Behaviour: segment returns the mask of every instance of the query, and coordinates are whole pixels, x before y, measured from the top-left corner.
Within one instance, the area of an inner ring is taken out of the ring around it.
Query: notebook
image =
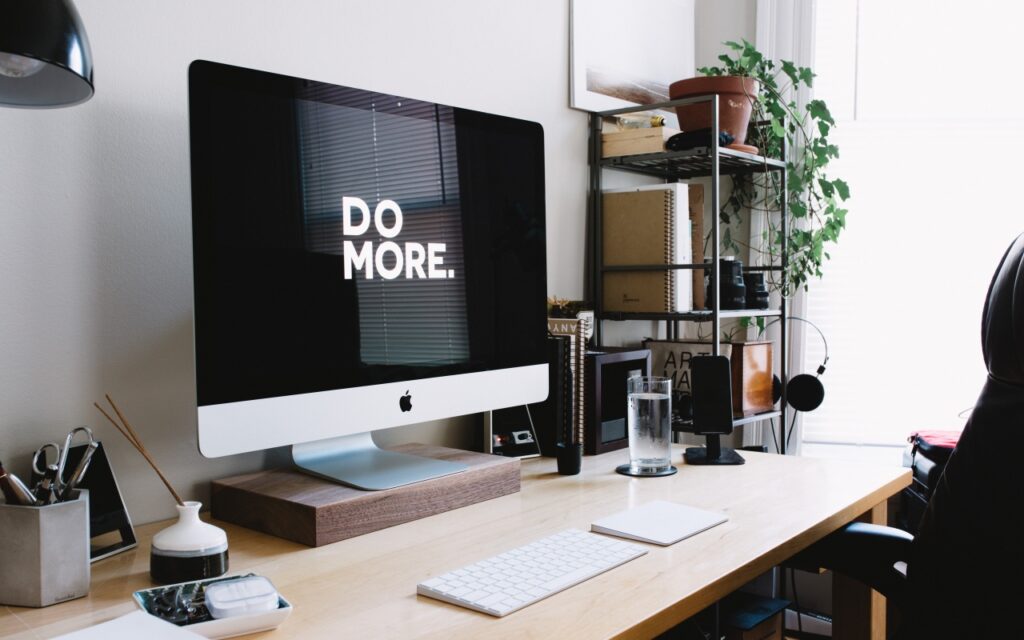
[[[688,184],[688,190],[689,200],[688,204],[691,236],[691,258],[694,263],[703,263],[705,254],[704,247],[705,243],[704,228],[704,187],[700,184]],[[692,309],[702,309],[706,308],[705,293],[705,269],[692,269]]]
[[[548,397],[543,401],[529,405],[541,455],[551,457],[557,454],[556,444],[566,442],[571,434],[572,424],[572,374],[570,364],[570,340],[569,336],[548,335],[546,347],[548,359],[549,387]]]
[[[677,503],[657,500],[601,519],[592,523],[590,531],[665,546],[670,545],[726,522],[728,518],[725,514],[700,509]]]
[[[202,636],[170,623],[142,611],[136,611],[118,618],[78,631],[61,636],[56,640],[136,640],[143,637],[149,640],[170,640],[184,638],[201,638]]]
[[[683,264],[692,262],[691,225],[688,212],[689,202],[687,184],[675,183],[604,192],[602,198],[602,257],[604,266]],[[603,301],[605,310],[628,312],[679,312],[692,310],[692,274],[686,270],[662,270],[656,271],[608,272],[603,273]]]
[[[572,319],[556,318],[548,318],[548,331],[552,336],[569,336],[570,350],[569,362],[571,377],[571,394],[567,392],[565,397],[570,399],[571,405],[571,417],[570,430],[563,441],[578,443],[582,443],[584,434],[584,409],[586,377],[584,372],[586,345],[586,336],[588,332],[588,321],[581,318]]]

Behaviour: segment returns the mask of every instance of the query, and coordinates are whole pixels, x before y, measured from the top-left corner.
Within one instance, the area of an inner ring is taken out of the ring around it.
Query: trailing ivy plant
[[[780,158],[784,142],[787,153],[787,178],[783,194],[779,171],[734,176],[732,192],[719,211],[720,222],[726,226],[721,238],[726,247],[738,250],[741,243],[752,251],[768,253],[771,263],[776,264],[784,242],[788,248],[789,260],[785,288],[776,277],[769,280],[774,288],[789,296],[802,286],[806,289],[811,276],[820,277],[822,264],[829,259],[828,245],[837,242],[845,223],[847,211],[841,203],[849,198],[849,187],[842,179],[828,177],[826,170],[831,160],[839,156],[839,149],[828,141],[835,122],[824,101],[815,98],[801,109],[793,97],[802,86],[811,87],[815,76],[811,69],[785,61],[775,62],[764,57],[750,42],[724,42],[731,52],[719,56],[722,66],[700,68],[699,73],[709,76],[747,76],[758,80],[758,95],[752,96],[753,106],[748,140],[765,156]],[[730,229],[747,212],[766,215],[765,250],[737,241]],[[779,224],[782,198],[786,198],[791,221],[784,238]]]

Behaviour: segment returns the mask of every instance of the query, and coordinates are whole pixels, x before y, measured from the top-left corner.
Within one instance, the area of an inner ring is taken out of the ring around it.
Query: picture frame
[[[102,443],[97,441],[98,446],[90,462],[89,467],[79,486],[89,491],[90,561],[95,562],[138,546],[137,538],[119,486]],[[78,445],[70,448],[68,453],[67,468],[73,469],[81,458],[87,445]]]
[[[584,455],[596,455],[628,447],[627,410],[627,379],[635,375],[648,376],[652,375],[652,354],[649,348],[606,348],[600,351],[590,351],[586,357],[586,373],[587,395],[584,441]]]
[[[695,0],[637,0],[628,4],[611,0],[570,0],[570,107],[591,112],[668,101],[668,88],[671,82],[695,76]]]

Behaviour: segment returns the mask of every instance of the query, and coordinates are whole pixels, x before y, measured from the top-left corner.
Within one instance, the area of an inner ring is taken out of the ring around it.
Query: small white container
[[[218,619],[248,615],[277,609],[279,600],[278,592],[271,582],[263,576],[253,576],[234,580],[214,583],[205,589],[205,604],[213,618]]]
[[[221,529],[199,519],[200,502],[189,501],[177,506],[179,518],[175,524],[159,532],[153,537],[151,552],[151,577],[157,582],[163,584],[184,582],[216,577],[225,574],[228,569],[228,547],[227,534]]]

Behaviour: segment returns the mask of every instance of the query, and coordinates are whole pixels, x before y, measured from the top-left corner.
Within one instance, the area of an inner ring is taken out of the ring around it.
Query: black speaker
[[[799,374],[790,380],[787,392],[787,404],[798,411],[807,412],[817,409],[823,403],[825,392],[824,387],[819,377],[815,375],[805,374]],[[781,382],[777,376],[773,376],[773,396],[776,403],[781,397]],[[818,368],[823,370],[824,366]]]

